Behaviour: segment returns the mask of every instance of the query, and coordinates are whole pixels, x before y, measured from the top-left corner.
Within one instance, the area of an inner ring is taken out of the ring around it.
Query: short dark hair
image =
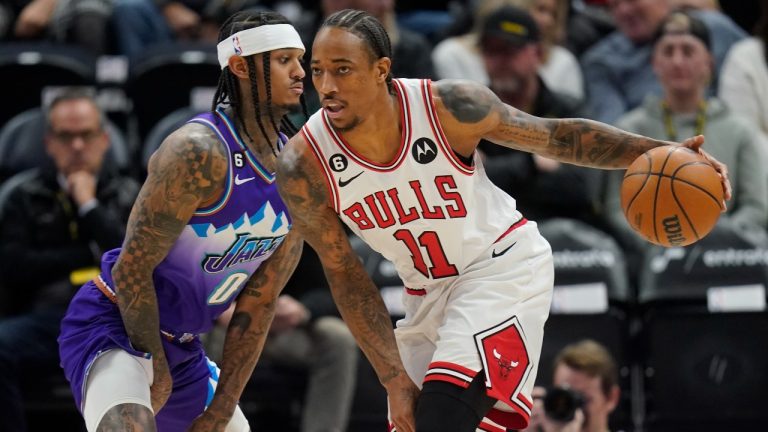
[[[245,10],[234,14],[222,24],[219,34],[218,41],[220,42],[241,31],[265,25],[284,24],[290,24],[289,20],[279,13],[268,11]],[[242,116],[240,88],[236,77],[226,66],[220,73],[218,85],[213,99],[211,111],[215,111],[218,105],[225,104],[231,106],[234,113],[248,138],[252,139]],[[266,104],[272,128],[276,132],[282,130],[290,136],[295,134],[298,130],[290,121],[286,115],[281,118],[279,128],[274,118],[272,102],[270,70],[270,59],[271,51],[262,52],[263,74],[266,92]],[[262,134],[276,156],[277,150],[269,139],[265,127],[261,119],[261,110],[259,102],[258,85],[254,55],[244,57],[248,65],[252,102],[256,111],[256,119]],[[308,117],[306,105],[303,94],[300,99],[304,115]]]
[[[391,42],[387,33],[380,21],[368,13],[364,11],[349,9],[345,9],[332,14],[325,19],[321,27],[335,27],[344,29],[356,35],[365,41],[372,59],[375,60],[386,57],[392,59],[392,51]],[[391,69],[386,79],[387,86],[390,93],[394,94],[393,84],[392,82],[393,76]]]
[[[604,395],[609,396],[611,391],[618,383],[618,374],[617,367],[613,358],[606,348],[602,345],[593,340],[585,339],[568,345],[559,352],[554,362],[554,369],[556,369],[561,363],[577,371],[583,372],[591,377],[599,377],[601,382],[601,389]]]
[[[96,99],[96,91],[91,87],[74,86],[72,87],[65,87],[55,92],[55,94],[51,100],[44,108],[45,112],[46,126],[50,131],[51,125],[51,113],[56,106],[63,102],[75,100],[88,100],[96,109],[99,116],[99,129],[103,128],[104,120],[104,114]]]

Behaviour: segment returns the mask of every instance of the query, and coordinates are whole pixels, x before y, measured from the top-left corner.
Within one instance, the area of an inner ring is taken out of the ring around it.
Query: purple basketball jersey
[[[215,115],[206,112],[189,121],[206,125],[215,131],[227,148],[230,160],[225,190],[218,202],[197,210],[166,257],[154,271],[154,283],[158,298],[161,326],[175,331],[195,334],[209,330],[214,319],[227,308],[253,273],[279,246],[289,231],[291,222],[285,206],[278,193],[274,175],[265,169],[247,148],[238,134],[233,122],[219,109]],[[111,274],[103,274],[104,279],[112,288]]]
[[[174,378],[174,391],[166,406],[156,417],[160,430],[184,430],[211,400],[217,379],[202,350],[197,334],[210,330],[214,321],[234,300],[252,274],[276,250],[290,230],[291,222],[285,206],[278,193],[274,175],[264,168],[248,149],[236,131],[233,123],[220,108],[215,114],[207,113],[196,116],[189,122],[202,124],[213,129],[226,148],[229,160],[224,192],[215,204],[197,210],[166,257],[155,269],[153,279],[157,295],[163,344]],[[61,364],[73,390],[77,405],[81,410],[88,371],[97,357],[111,349],[120,348],[131,354],[144,357],[148,355],[133,349],[122,322],[118,308],[92,281],[81,288],[72,300],[62,324],[59,340]],[[120,290],[113,283],[111,272],[121,250],[115,249],[103,255],[99,282],[106,291]],[[288,138],[281,134],[279,146],[284,145]]]

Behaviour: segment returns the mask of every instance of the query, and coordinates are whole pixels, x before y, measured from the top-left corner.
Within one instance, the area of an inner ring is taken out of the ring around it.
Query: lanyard
[[[70,236],[72,240],[78,240],[79,234],[78,225],[74,214],[72,205],[68,197],[60,190],[56,195],[58,200],[60,203],[66,216],[69,221],[68,225]]]
[[[677,135],[672,118],[672,113],[666,101],[661,103],[663,114],[663,119],[668,139],[672,141],[677,141]],[[697,110],[694,136],[703,134],[706,122],[706,116],[707,102],[701,101]]]

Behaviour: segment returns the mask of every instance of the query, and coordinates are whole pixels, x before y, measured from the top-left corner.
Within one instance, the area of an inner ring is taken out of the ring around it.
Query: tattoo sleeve
[[[373,366],[382,384],[386,385],[392,378],[405,373],[399,355],[390,318],[378,290],[364,269],[358,257],[351,247],[346,234],[335,211],[331,208],[326,184],[321,169],[301,135],[296,135],[279,156],[277,179],[279,190],[294,220],[294,226],[315,250],[320,258],[335,301],[341,314],[362,350]]]
[[[148,176],[141,190],[130,215],[122,251],[112,272],[118,300],[118,304],[127,333],[134,348],[150,353],[157,358],[165,358],[160,339],[157,299],[152,278],[155,267],[163,260],[197,207],[219,189],[226,173],[227,163],[224,151],[216,138],[194,126],[186,126],[168,137],[150,162]]]
[[[467,81],[443,80],[436,87],[443,105],[460,128],[475,132],[477,140],[486,139],[506,147],[539,154],[559,161],[578,165],[608,169],[625,168],[641,154],[650,149],[662,145],[675,145],[676,143],[652,139],[627,132],[600,122],[584,119],[546,119],[532,116],[504,103],[485,86]]]
[[[223,420],[229,421],[243,390],[251,375],[263,348],[275,311],[276,300],[296,267],[301,255],[303,241],[296,232],[291,232],[277,250],[251,277],[239,295],[234,312],[227,331],[220,368],[221,372],[215,396],[208,409]]]

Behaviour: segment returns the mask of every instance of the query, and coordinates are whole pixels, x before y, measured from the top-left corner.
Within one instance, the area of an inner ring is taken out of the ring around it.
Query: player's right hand
[[[162,409],[170,396],[172,390],[173,384],[167,361],[164,356],[153,356],[153,382],[150,389],[152,406],[155,416]]]
[[[415,432],[415,410],[416,404],[420,391],[404,371],[402,373],[385,384],[388,396],[390,420],[394,425],[396,432]]]

